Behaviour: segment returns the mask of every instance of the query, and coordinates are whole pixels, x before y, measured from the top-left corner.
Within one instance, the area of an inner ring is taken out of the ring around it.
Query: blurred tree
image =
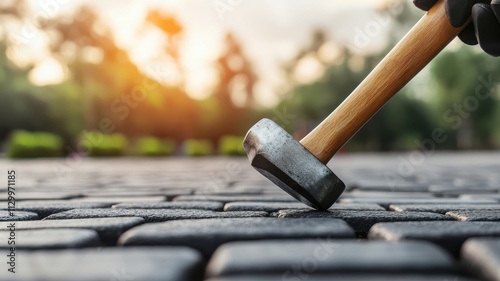
[[[228,135],[241,135],[246,131],[248,119],[251,115],[251,108],[249,107],[253,101],[254,86],[257,80],[250,61],[245,54],[240,44],[232,33],[227,33],[225,39],[225,47],[224,51],[218,59],[216,63],[219,81],[212,97],[208,98],[216,101],[216,111],[215,123],[210,126],[212,132],[209,138],[217,140],[219,136]]]
[[[160,29],[163,33],[167,39],[165,48],[166,52],[173,61],[176,67],[179,74],[179,82],[178,84],[180,88],[184,88],[185,80],[185,74],[184,69],[181,62],[180,55],[180,46],[182,39],[183,28],[182,26],[173,15],[155,10],[149,12],[147,16],[147,22]]]
[[[86,122],[86,129],[106,131],[105,133],[122,132],[130,136],[151,135],[162,137],[171,137],[177,140],[182,140],[191,136],[199,127],[199,104],[187,96],[180,86],[165,86],[143,74],[139,68],[132,62],[126,50],[116,45],[110,31],[99,19],[91,8],[84,6],[72,16],[71,20],[56,19],[48,24],[48,30],[58,34],[52,42],[52,48],[54,55],[67,64],[72,75],[69,82],[77,85],[84,98]],[[178,37],[182,31],[182,27],[170,16],[163,16],[152,11],[148,16],[148,20],[163,31],[170,38],[167,45],[166,52],[173,57],[178,58]],[[89,52],[102,54],[101,59],[97,61],[87,59]],[[74,52],[67,52],[68,48]]]
[[[452,147],[457,149],[490,148],[498,146],[500,142],[495,136],[498,132],[498,126],[493,126],[498,120],[496,115],[500,108],[498,83],[493,77],[500,77],[500,66],[497,61],[485,54],[469,47],[463,46],[456,50],[445,52],[438,56],[432,64],[431,72],[432,84],[436,90],[432,101],[436,110],[440,113],[439,124],[448,130]]]
[[[390,49],[400,38],[392,37],[401,29],[409,29],[409,21],[414,23],[410,6],[400,1],[396,1],[377,11],[393,20],[389,34],[390,41],[382,52],[355,53],[347,46],[336,44],[327,37],[325,31],[317,30],[313,33],[310,41],[284,68],[289,81],[288,85],[293,85],[286,95],[286,97],[278,107],[285,108],[290,112],[299,116],[291,130],[299,130],[298,139],[313,128],[339,105],[371,71]],[[359,131],[346,147],[347,149],[364,150],[376,150],[409,149],[415,146],[414,139],[425,136],[433,129],[430,111],[423,103],[409,97],[406,88],[399,93]],[[319,79],[306,83],[300,82],[301,76],[297,77],[298,69],[305,60],[314,61],[319,65],[322,73]],[[333,61],[324,61],[321,53],[324,48],[334,48],[337,54]]]
[[[239,43],[232,33],[227,33],[225,40],[225,51],[219,58],[217,61],[217,68],[219,72],[219,84],[213,96],[220,102],[223,107],[233,107],[237,105],[242,106],[249,105],[253,100],[253,87],[256,81],[256,76],[253,71],[251,64],[249,60],[244,53]]]

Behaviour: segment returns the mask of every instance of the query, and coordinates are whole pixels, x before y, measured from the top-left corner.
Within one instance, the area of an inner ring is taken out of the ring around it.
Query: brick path
[[[334,171],[348,186],[338,203],[326,212],[317,212],[296,201],[256,173],[244,158],[91,159],[71,160],[0,161],[1,180],[0,191],[0,280],[100,281],[197,280],[227,281],[262,280],[449,280],[500,280],[500,153],[422,154],[409,154],[364,154],[336,157],[331,163]],[[7,172],[16,169],[16,211],[12,214],[7,211]],[[9,272],[10,238],[13,221],[15,225],[15,273]]]

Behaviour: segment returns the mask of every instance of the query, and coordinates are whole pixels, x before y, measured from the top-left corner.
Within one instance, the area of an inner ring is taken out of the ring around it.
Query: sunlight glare
[[[55,84],[61,83],[66,77],[66,72],[64,68],[56,59],[50,57],[45,59],[39,63],[30,71],[29,76],[30,81],[34,84],[40,86]]]

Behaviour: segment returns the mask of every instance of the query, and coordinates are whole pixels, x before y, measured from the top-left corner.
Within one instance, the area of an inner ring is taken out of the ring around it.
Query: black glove
[[[500,56],[500,0],[445,0],[446,13],[452,26],[457,27],[462,26],[470,16],[472,20],[458,36],[466,44],[471,45],[475,45],[479,43],[480,47],[487,53],[493,56]],[[438,0],[413,0],[414,5],[419,8],[426,11],[430,9]]]

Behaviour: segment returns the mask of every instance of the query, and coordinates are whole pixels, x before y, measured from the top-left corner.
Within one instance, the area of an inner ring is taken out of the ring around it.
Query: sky
[[[55,17],[72,11],[84,3],[95,7],[103,21],[111,27],[118,45],[128,50],[134,62],[146,72],[158,64],[157,55],[161,47],[160,34],[154,31],[144,32],[142,25],[148,10],[152,8],[170,11],[178,17],[185,29],[182,50],[182,59],[187,75],[187,91],[193,98],[205,98],[215,86],[214,62],[223,49],[223,38],[227,31],[233,32],[244,47],[244,51],[252,62],[260,81],[255,87],[256,100],[265,106],[272,106],[280,99],[276,94],[283,85],[284,78],[279,66],[294,56],[299,49],[309,41],[312,31],[318,28],[326,30],[332,41],[353,45],[355,34],[366,27],[368,23],[382,21],[373,10],[387,0],[352,0],[348,1],[320,0],[166,0],[159,1],[155,0],[54,0],[42,1],[30,0],[32,15],[45,14]],[[63,79],[64,69],[54,60],[44,55],[43,38],[32,38],[30,44],[32,59],[38,60],[38,66],[29,77],[38,84],[55,83]],[[23,58],[18,59],[29,60],[25,52]],[[376,45],[377,39],[371,43]]]

